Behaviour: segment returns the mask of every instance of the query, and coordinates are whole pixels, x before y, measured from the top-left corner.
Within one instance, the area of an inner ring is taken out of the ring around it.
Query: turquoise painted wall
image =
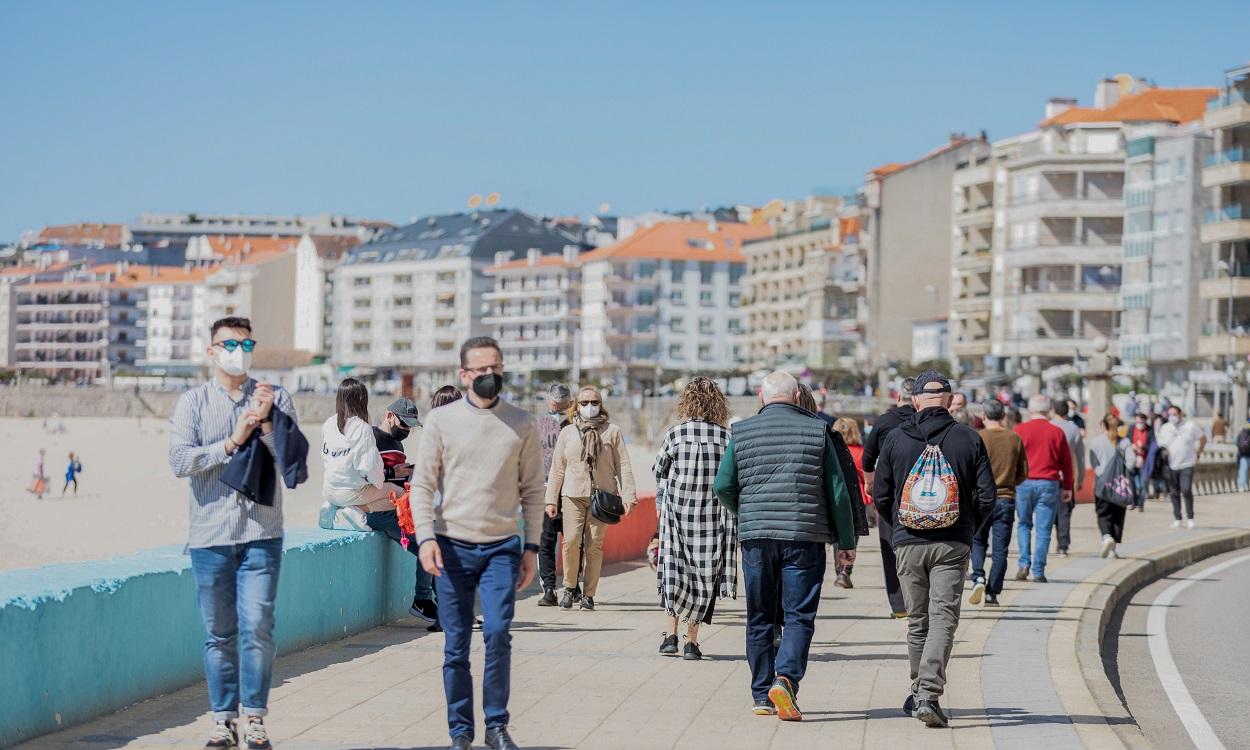
[[[178,546],[112,559],[0,573],[0,748],[120,709],[136,702],[202,681],[202,645],[205,637],[198,613],[189,557]],[[415,558],[381,535],[317,530],[287,530],[276,610],[276,638],[282,654],[373,628],[407,614],[414,578]]]

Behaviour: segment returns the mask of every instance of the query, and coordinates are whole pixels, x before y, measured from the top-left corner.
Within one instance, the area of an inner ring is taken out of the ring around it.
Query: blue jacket
[[[222,482],[251,500],[263,505],[273,505],[276,481],[275,458],[260,439],[261,431],[257,429],[234,455],[221,476]],[[296,421],[283,411],[275,407],[270,410],[277,464],[281,471],[284,484],[289,490],[308,480],[307,461],[309,443],[300,430]]]

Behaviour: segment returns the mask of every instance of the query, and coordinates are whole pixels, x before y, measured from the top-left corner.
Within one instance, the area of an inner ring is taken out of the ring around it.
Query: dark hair
[[[467,354],[470,350],[484,348],[492,348],[502,357],[502,352],[498,343],[494,338],[483,336],[469,338],[463,343],[460,352],[460,365],[463,370],[467,365]]]
[[[340,432],[344,430],[348,418],[354,416],[359,418],[367,423],[369,419],[368,408],[368,390],[362,382],[353,378],[347,378],[342,381],[337,389],[336,404],[337,425]]]
[[[1058,417],[1068,417],[1069,409],[1067,401],[1063,399],[1055,399],[1052,403],[1052,410]]]
[[[814,414],[819,411],[811,388],[803,383],[799,383],[798,388],[798,406]]]
[[[463,395],[457,387],[452,385],[444,385],[435,391],[431,398],[431,408],[434,409],[447,405],[463,398]]]
[[[242,317],[229,316],[217,320],[212,324],[210,332],[210,340],[220,328],[226,328],[246,330],[250,335],[253,331],[250,319]]]
[[[1006,409],[1002,402],[995,399],[988,399],[982,403],[984,419],[994,421],[1002,421],[1005,415]]]

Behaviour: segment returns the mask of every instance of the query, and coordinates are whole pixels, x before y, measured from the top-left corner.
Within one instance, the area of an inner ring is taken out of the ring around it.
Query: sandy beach
[[[166,420],[151,418],[77,418],[49,419],[46,427],[43,419],[0,418],[0,444],[7,459],[0,466],[0,570],[34,567],[51,563],[98,559],[187,541],[187,482],[174,477],[167,464],[168,428]],[[284,495],[285,524],[289,528],[316,527],[322,475],[320,458],[313,452],[309,465],[310,481]],[[654,451],[634,445],[630,450],[640,492],[655,489],[650,470]],[[78,454],[83,466],[78,495],[60,495],[70,450]],[[29,491],[38,449],[46,448],[45,469],[50,491],[39,501]],[[320,447],[320,423],[302,425],[311,445]],[[410,456],[415,456],[419,434],[405,442]]]

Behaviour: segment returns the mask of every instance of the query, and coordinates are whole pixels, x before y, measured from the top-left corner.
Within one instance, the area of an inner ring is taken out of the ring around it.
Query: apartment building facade
[[[1002,222],[995,220],[1001,215],[996,205],[1003,147],[997,146],[989,149],[976,149],[956,164],[953,179],[951,249],[950,310],[947,322],[947,345],[957,374],[979,376],[994,369],[992,358],[992,330],[994,323],[992,307],[996,283],[1001,287],[1001,274],[995,274],[995,248],[1001,246],[1001,237],[996,241],[995,232]]]
[[[562,254],[543,254],[533,248],[517,260],[510,251],[497,254],[495,263],[483,271],[493,282],[493,289],[482,296],[489,309],[483,320],[499,343],[509,371],[517,374],[519,382],[528,382],[545,374],[566,373],[576,369],[581,307],[581,278],[577,246],[568,246]]]
[[[318,354],[328,354],[332,349],[332,339],[334,308],[334,270],[343,260],[350,249],[361,243],[355,236],[302,235],[296,246],[295,297],[293,346],[297,350]]]
[[[109,314],[110,289],[106,283],[80,273],[68,273],[61,279],[33,278],[14,286],[13,367],[20,372],[62,380],[87,382],[109,374],[110,319]]]
[[[228,316],[246,317],[252,321],[254,338],[270,353],[294,350],[295,326],[296,273],[297,258],[295,251],[298,238],[284,237],[254,237],[243,235],[208,235],[194,238],[188,246],[188,252],[199,243],[203,249],[196,253],[211,258],[215,264],[204,280],[206,316],[209,322]],[[207,362],[207,353],[193,352],[199,362]]]

